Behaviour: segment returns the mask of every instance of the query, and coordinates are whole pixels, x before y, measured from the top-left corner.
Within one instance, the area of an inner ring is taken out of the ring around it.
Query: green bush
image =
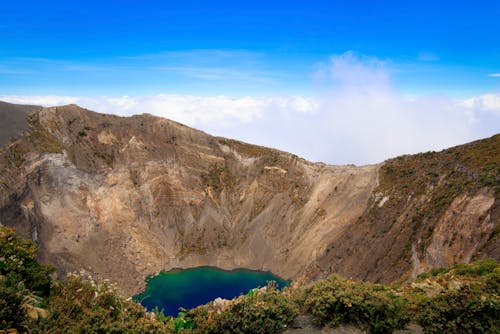
[[[381,285],[349,281],[338,276],[334,275],[316,284],[308,291],[304,303],[305,310],[312,315],[319,324],[329,324],[332,328],[344,323],[350,323],[366,329],[373,333],[389,333],[396,329],[402,329],[409,321],[409,316],[406,311],[405,306],[405,300],[389,288]]]
[[[424,329],[425,333],[500,333],[500,267],[495,259],[486,259],[467,264],[458,264],[446,270],[439,269],[432,271],[433,275],[428,275],[425,282],[420,283],[420,289],[417,285],[411,291],[407,291],[408,295],[413,301],[412,306],[416,317]],[[429,289],[421,289],[422,284]]]
[[[269,284],[265,290],[254,290],[250,293],[230,302],[226,307],[217,309],[213,308],[209,305],[202,306],[187,312],[186,316],[194,320],[195,326],[194,333],[217,333],[256,334],[277,333],[283,330],[297,316],[297,311],[293,302],[289,299],[287,294],[277,290],[273,284]]]
[[[417,276],[417,280],[421,281],[427,278],[434,277],[448,273],[450,269],[449,268],[445,268],[439,267],[441,268],[435,268],[433,269],[429,272],[422,273]]]
[[[130,300],[126,300],[118,295],[114,288],[108,284],[97,284],[90,279],[86,280],[74,275],[69,276],[65,282],[52,282],[49,275],[53,271],[53,267],[40,265],[36,259],[37,247],[31,241],[16,237],[12,229],[0,225],[0,330],[39,333],[173,333],[173,328],[169,322],[157,321],[151,314],[147,314],[142,306]],[[27,308],[37,312],[36,308],[42,312],[45,318],[32,315],[28,317]]]
[[[44,266],[38,263],[36,258],[37,252],[37,248],[35,244],[29,240],[19,238],[14,235],[14,230],[10,228],[0,225],[0,275],[5,275],[8,273],[15,274],[23,283],[27,289],[37,292],[39,295],[48,296],[49,294],[51,282],[50,275],[55,269],[51,266]]]
[[[13,274],[7,274],[9,275],[0,277],[0,329],[14,329],[21,330],[23,325],[27,320],[26,312],[22,306],[26,290],[21,280]]]
[[[186,329],[186,330],[195,328],[195,324],[193,320],[189,317],[186,317],[186,315],[185,310],[181,308],[182,312],[179,312],[178,317],[172,320],[173,321],[174,331],[176,333],[180,332],[182,330]]]
[[[54,269],[50,266],[43,266],[36,261],[37,247],[31,241],[19,238],[14,235],[14,230],[10,228],[0,225],[0,329],[16,329],[24,332],[30,321],[27,315],[26,306],[32,305],[35,302],[44,304],[44,298],[48,297],[51,284],[50,274]]]
[[[456,265],[453,269],[456,274],[461,275],[471,275],[482,276],[492,274],[496,271],[500,275],[499,266],[495,259],[486,259],[478,261],[468,264],[462,264]]]
[[[56,282],[53,286],[49,302],[48,309],[50,316],[40,325],[40,329],[45,332],[56,333],[168,333],[173,331],[167,325],[155,319],[151,314],[147,314],[142,306],[130,300],[120,297],[112,286],[106,283],[98,284],[91,279],[85,280],[75,275],[70,275],[64,283]]]
[[[420,303],[419,308],[420,309],[419,322],[423,327],[425,333],[435,334],[446,333],[469,333],[473,334],[490,333],[500,333],[500,300],[498,296],[498,289],[496,294],[485,294],[483,290],[479,287],[466,285],[455,291],[447,291],[435,297],[427,299]]]

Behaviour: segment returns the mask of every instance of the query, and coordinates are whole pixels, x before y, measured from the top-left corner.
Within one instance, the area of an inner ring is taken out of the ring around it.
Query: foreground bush
[[[24,296],[27,291],[22,283],[18,279],[14,278],[9,274],[7,277],[3,276],[0,280],[0,329],[22,329],[22,325],[26,322],[26,312],[22,306],[23,304]]]
[[[403,328],[408,323],[410,318],[405,308],[405,300],[389,288],[379,285],[351,281],[333,275],[328,278],[319,282],[305,292],[306,296],[304,302],[305,311],[313,315],[316,321],[323,325],[327,324],[333,327],[343,324],[352,324],[368,330],[372,333],[390,333],[394,330]]]
[[[24,286],[31,291],[36,291],[39,295],[48,296],[51,284],[50,274],[56,269],[51,266],[45,266],[38,263],[37,258],[37,246],[29,240],[19,238],[14,235],[14,230],[10,228],[0,225],[0,274],[5,275],[8,273],[18,276],[19,280],[23,282]]]
[[[55,270],[50,266],[44,266],[38,263],[36,258],[37,248],[31,241],[16,237],[13,229],[0,225],[0,330],[14,329],[20,331],[24,331],[30,327],[30,319],[26,310],[32,310],[36,307],[44,305],[45,299],[49,296],[51,284],[50,274]]]
[[[71,275],[63,282],[50,280],[51,267],[40,265],[36,260],[36,247],[32,242],[18,238],[13,234],[13,230],[0,225],[0,334],[24,332],[35,333],[255,333],[280,333],[296,317],[299,307],[303,313],[311,314],[319,324],[334,326],[342,324],[353,324],[374,333],[390,333],[395,329],[403,328],[410,320],[417,321],[423,326],[425,333],[500,333],[500,267],[496,261],[490,259],[448,268],[440,268],[419,276],[416,282],[398,289],[386,286],[352,281],[333,275],[326,279],[315,283],[310,287],[280,291],[271,283],[264,289],[252,289],[248,294],[229,301],[218,300],[182,313],[176,318],[166,317],[160,312],[149,313],[139,304],[120,296],[110,284],[94,282],[89,276],[86,280],[77,275]]]
[[[191,332],[195,333],[228,333],[249,334],[253,333],[257,334],[278,333],[287,327],[297,315],[297,311],[295,306],[286,293],[279,291],[274,284],[270,283],[265,289],[256,289],[252,290],[246,295],[228,302],[220,307],[210,304],[196,308],[186,313],[186,317],[194,321],[195,327]]]
[[[48,307],[50,316],[39,325],[40,331],[54,333],[152,333],[169,332],[169,328],[164,324],[155,320],[151,314],[147,314],[142,306],[130,300],[126,300],[118,295],[114,288],[108,284],[97,284],[90,278],[83,280],[80,276],[70,275],[64,283],[56,282],[53,287]]]
[[[425,333],[469,333],[474,334],[485,333],[500,333],[500,303],[498,297],[485,295],[481,290],[470,286],[465,286],[458,290],[441,294],[434,298],[427,300],[420,304],[421,312],[419,322],[423,326]]]
[[[420,283],[414,284],[416,288],[413,292],[413,296],[417,296],[416,311],[418,320],[424,329],[425,333],[437,334],[444,333],[500,333],[500,267],[494,259],[487,259],[469,264],[460,264],[446,270],[435,270],[433,274],[420,276]],[[426,285],[434,289],[425,289]]]
[[[33,333],[172,333],[173,329],[168,324],[157,321],[152,314],[148,314],[142,306],[132,301],[123,299],[109,284],[98,284],[90,278],[86,280],[71,274],[65,282],[53,282],[50,278],[53,267],[40,265],[36,259],[37,247],[30,241],[15,236],[13,229],[0,225],[0,333],[28,332]]]

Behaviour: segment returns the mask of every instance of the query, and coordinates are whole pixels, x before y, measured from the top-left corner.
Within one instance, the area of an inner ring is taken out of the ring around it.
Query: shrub
[[[0,329],[15,329],[24,331],[30,320],[27,316],[26,307],[35,303],[45,304],[43,298],[48,297],[51,283],[50,274],[54,269],[50,266],[44,266],[38,263],[36,259],[37,248],[31,241],[19,238],[14,235],[14,230],[10,228],[0,225]]]
[[[193,329],[195,328],[195,324],[193,320],[189,317],[186,316],[186,310],[181,308],[181,312],[179,312],[178,317],[174,319],[172,319],[173,326],[174,328],[174,332],[177,333],[185,329],[187,330],[189,329]]]
[[[396,329],[402,329],[409,321],[409,316],[406,311],[405,306],[405,300],[390,289],[381,285],[355,282],[343,279],[335,275],[333,275],[328,278],[318,283],[307,292],[307,296],[304,303],[305,310],[313,315],[316,321],[320,324],[328,324],[333,327],[337,326],[344,323],[350,323],[366,329],[373,333],[389,333]]]
[[[461,264],[457,265],[453,268],[455,273],[459,275],[472,275],[483,276],[491,274],[497,271],[500,275],[499,266],[495,259],[485,259],[483,260],[477,261],[470,264]]]
[[[414,313],[426,333],[500,333],[500,267],[495,259],[486,259],[467,264],[458,264],[447,270],[435,270],[419,285],[429,286],[429,290],[412,287],[413,291],[408,291],[409,298],[413,300],[413,306]]]
[[[54,270],[54,266],[45,266],[38,263],[36,258],[37,252],[37,248],[35,244],[29,240],[19,238],[14,235],[14,229],[0,225],[0,275],[5,275],[9,273],[15,274],[27,289],[37,292],[39,295],[48,296],[49,294],[51,282],[50,275]]]
[[[98,284],[91,279],[85,280],[75,275],[70,275],[65,283],[56,282],[53,287],[48,307],[50,315],[40,327],[44,331],[55,333],[164,333],[171,332],[170,328],[164,323],[156,320],[151,314],[147,314],[142,306],[130,300],[120,297],[112,286],[106,283]]]
[[[21,332],[44,333],[172,333],[173,329],[168,322],[157,321],[151,314],[147,314],[142,306],[132,301],[126,300],[118,295],[114,288],[108,284],[98,284],[91,280],[86,280],[74,275],[69,276],[66,282],[52,282],[49,275],[53,271],[53,267],[40,265],[36,259],[37,247],[31,241],[16,237],[12,229],[0,225],[0,332],[9,333],[16,330]],[[28,317],[26,310],[42,311],[46,318]]]
[[[498,289],[496,296],[491,294],[486,294],[479,287],[466,285],[455,291],[447,291],[437,296],[423,301],[419,306],[420,311],[419,320],[424,329],[425,333],[435,334],[442,333],[500,333],[500,301],[498,297]]]
[[[186,313],[186,316],[194,320],[196,327],[193,333],[231,333],[248,334],[253,333],[257,334],[276,333],[282,331],[290,323],[291,323],[297,314],[295,306],[286,293],[279,291],[271,282],[266,289],[254,290],[250,293],[232,301],[225,307],[221,309],[215,309],[208,305],[199,307]]]
[[[26,322],[27,318],[26,312],[22,306],[26,290],[23,283],[15,275],[9,274],[5,276],[0,277],[0,329],[14,329],[21,330],[24,323]]]

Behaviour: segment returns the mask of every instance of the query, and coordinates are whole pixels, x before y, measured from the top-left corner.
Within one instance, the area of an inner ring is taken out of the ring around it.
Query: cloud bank
[[[494,134],[500,132],[500,94],[490,93],[458,101],[439,95],[408,98],[399,93],[392,81],[385,62],[373,57],[368,57],[349,52],[334,56],[326,63],[319,65],[313,76],[316,93],[313,97],[293,96],[261,97],[246,97],[171,95],[167,94],[141,97],[126,96],[118,97],[25,96],[0,96],[0,100],[18,103],[38,104],[47,106],[75,103],[92,110],[126,116],[141,113],[148,113],[172,119],[216,135],[229,137],[288,151],[314,161],[322,161],[333,164],[362,164],[377,163],[396,155],[432,150],[437,150]]]

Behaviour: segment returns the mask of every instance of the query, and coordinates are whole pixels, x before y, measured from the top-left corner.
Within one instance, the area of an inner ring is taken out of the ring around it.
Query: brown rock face
[[[498,224],[498,164],[488,171],[485,182],[481,183],[481,169],[485,163],[461,165],[470,182],[449,196],[438,210],[427,209],[432,201],[441,191],[455,165],[441,166],[445,153],[434,153],[439,161],[438,176],[425,184],[424,190],[412,191],[413,181],[404,186],[396,162],[361,167],[328,165],[308,162],[288,153],[209,135],[168,120],[146,115],[124,118],[96,113],[72,105],[56,108],[44,108],[28,117],[29,128],[23,135],[0,150],[0,223],[16,226],[19,233],[30,236],[41,247],[40,258],[57,264],[61,273],[78,270],[115,281],[124,294],[131,295],[143,289],[145,277],[170,268],[208,265],[228,269],[240,267],[272,271],[282,277],[308,281],[335,271],[350,276],[377,281],[401,280],[424,269],[483,256],[499,257]],[[486,140],[493,143],[494,158],[498,163],[499,135]],[[423,216],[412,220],[418,207]],[[393,165],[395,175],[386,169]],[[408,179],[420,177],[418,171]]]

